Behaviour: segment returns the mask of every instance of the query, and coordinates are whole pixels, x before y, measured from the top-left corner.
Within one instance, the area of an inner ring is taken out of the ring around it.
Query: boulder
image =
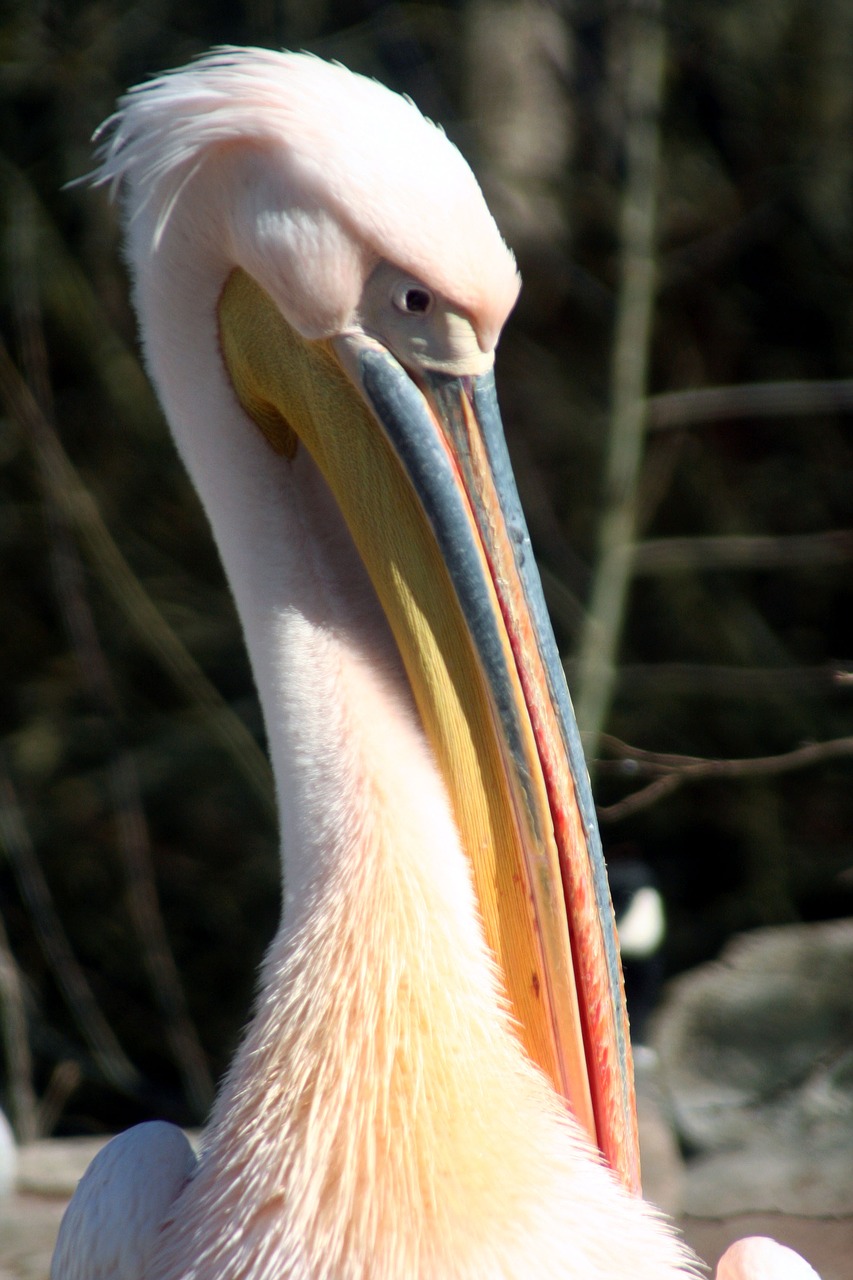
[[[821,1215],[853,1214],[853,921],[767,928],[736,938],[718,959],[669,983],[654,1029],[653,1040],[659,1063],[659,1079],[678,1138],[688,1157],[683,1206],[685,1213],[717,1217],[749,1212],[778,1212]]]

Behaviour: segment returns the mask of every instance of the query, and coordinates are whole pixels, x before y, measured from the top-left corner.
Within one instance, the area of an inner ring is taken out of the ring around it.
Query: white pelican
[[[262,702],[278,793],[284,870],[284,910],[264,966],[256,1011],[214,1107],[197,1162],[180,1131],[155,1122],[122,1134],[92,1163],[63,1220],[52,1271],[53,1280],[499,1280],[673,1280],[695,1274],[689,1253],[639,1196],[632,1081],[613,930],[586,773],[500,431],[492,373],[495,342],[518,293],[518,274],[467,165],[443,134],[406,101],[373,82],[312,57],[226,48],[128,93],[106,130],[98,181],[123,189],[128,255],[147,362],[181,454],[204,502],[236,600]]]

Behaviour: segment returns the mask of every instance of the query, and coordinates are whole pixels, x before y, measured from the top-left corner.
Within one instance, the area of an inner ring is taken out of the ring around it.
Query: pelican
[[[236,601],[261,701],[277,789],[283,864],[282,919],[264,962],[256,1007],[195,1155],[180,1130],[155,1121],[118,1136],[89,1167],[62,1221],[52,1280],[522,1280],[681,1280],[697,1274],[691,1254],[640,1195],[630,1055],[613,925],[587,776],[500,428],[493,376],[494,346],[520,289],[516,266],[460,153],[411,103],[369,80],[311,56],[225,48],[130,91],[105,129],[96,181],[122,191],[127,251],[146,361],[180,453],[204,503]]]

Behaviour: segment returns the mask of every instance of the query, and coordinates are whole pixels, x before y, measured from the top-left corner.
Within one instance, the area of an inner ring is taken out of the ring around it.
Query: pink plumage
[[[280,926],[264,964],[256,1010],[203,1133],[197,1165],[181,1135],[161,1126],[145,1126],[117,1139],[96,1159],[63,1221],[52,1280],[618,1280],[687,1280],[696,1263],[653,1208],[627,1193],[601,1161],[518,1040],[484,935],[455,813],[393,632],[319,462],[304,448],[276,453],[239,396],[224,362],[220,303],[236,272],[259,284],[299,349],[357,396],[365,351],[423,405],[419,431],[435,425],[435,407],[424,390],[432,376],[453,377],[473,414],[475,379],[489,376],[496,341],[519,290],[515,264],[461,155],[411,104],[376,84],[314,58],[255,50],[224,50],[130,92],[104,132],[100,181],[123,191],[127,248],[147,364],[182,455],[208,513],[237,604],[264,712],[280,808],[285,893]],[[437,431],[431,464],[447,455],[447,435]],[[421,601],[405,599],[417,628]]]

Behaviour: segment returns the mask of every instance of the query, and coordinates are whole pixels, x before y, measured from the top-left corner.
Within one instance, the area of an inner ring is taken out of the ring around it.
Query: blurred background
[[[255,698],[233,609],[206,526],[141,369],[113,211],[103,193],[68,184],[91,169],[90,135],[126,87],[221,42],[306,48],[385,81],[441,122],[472,164],[521,267],[526,288],[501,342],[498,382],[511,453],[593,771],[607,861],[649,869],[663,893],[669,924],[663,964],[671,976],[717,955],[729,935],[758,926],[844,917],[852,910],[853,491],[853,6],[842,0],[670,0],[665,7],[566,0],[458,0],[454,3],[305,0],[7,0],[0,11],[0,189],[2,193],[0,490],[2,706],[0,758],[0,1092],[21,1136],[109,1132],[153,1115],[197,1125],[248,1014],[258,962],[278,918],[278,864],[271,792]]]

